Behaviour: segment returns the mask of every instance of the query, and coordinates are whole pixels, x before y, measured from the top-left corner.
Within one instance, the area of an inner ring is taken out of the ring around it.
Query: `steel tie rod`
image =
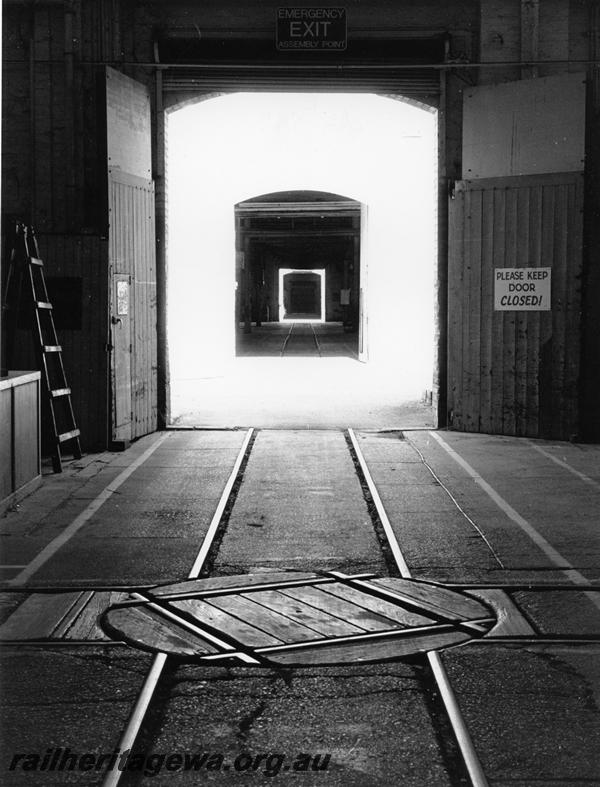
[[[438,651],[429,651],[426,655],[441,695],[456,739],[473,787],[490,787],[488,782],[447,673]],[[393,556],[402,578],[411,579],[412,575],[403,555],[396,537],[353,430],[349,427],[347,430],[363,474],[380,519]]]

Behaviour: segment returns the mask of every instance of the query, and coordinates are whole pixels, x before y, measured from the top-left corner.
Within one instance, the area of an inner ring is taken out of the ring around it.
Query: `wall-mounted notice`
[[[277,9],[277,50],[282,51],[307,50],[312,51],[342,51],[346,49],[347,42],[346,9],[337,7],[324,8],[300,7],[294,8],[290,7]]]
[[[117,315],[122,316],[128,315],[129,295],[129,285],[127,281],[123,280],[117,280],[116,284],[117,292]]]
[[[495,268],[494,295],[494,309],[509,311],[545,311],[551,309],[551,268],[547,267],[539,268]]]

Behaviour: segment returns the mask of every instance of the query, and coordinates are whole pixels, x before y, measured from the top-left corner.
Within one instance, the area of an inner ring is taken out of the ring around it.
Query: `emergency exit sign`
[[[502,311],[546,311],[551,309],[551,267],[540,267],[536,268],[495,268],[494,295],[494,309]]]
[[[277,50],[282,51],[304,50],[309,51],[342,51],[346,49],[347,39],[346,9],[337,7],[324,8],[302,7],[291,7],[277,9]]]

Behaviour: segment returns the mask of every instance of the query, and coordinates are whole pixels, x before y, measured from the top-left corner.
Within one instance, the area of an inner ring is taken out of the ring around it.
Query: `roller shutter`
[[[310,52],[283,53],[275,51],[272,40],[265,38],[214,37],[199,41],[180,33],[167,35],[157,42],[156,52],[163,67],[163,88],[166,93],[230,92],[235,90],[350,92],[381,92],[398,93],[409,97],[430,98],[433,104],[440,91],[440,75],[444,60],[447,37],[439,35],[424,39],[349,38],[346,52],[319,54]]]

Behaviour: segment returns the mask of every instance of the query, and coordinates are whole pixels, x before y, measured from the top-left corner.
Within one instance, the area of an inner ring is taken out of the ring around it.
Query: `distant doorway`
[[[325,318],[325,269],[305,270],[279,268],[279,321],[292,320],[297,321],[306,320],[323,322]]]

